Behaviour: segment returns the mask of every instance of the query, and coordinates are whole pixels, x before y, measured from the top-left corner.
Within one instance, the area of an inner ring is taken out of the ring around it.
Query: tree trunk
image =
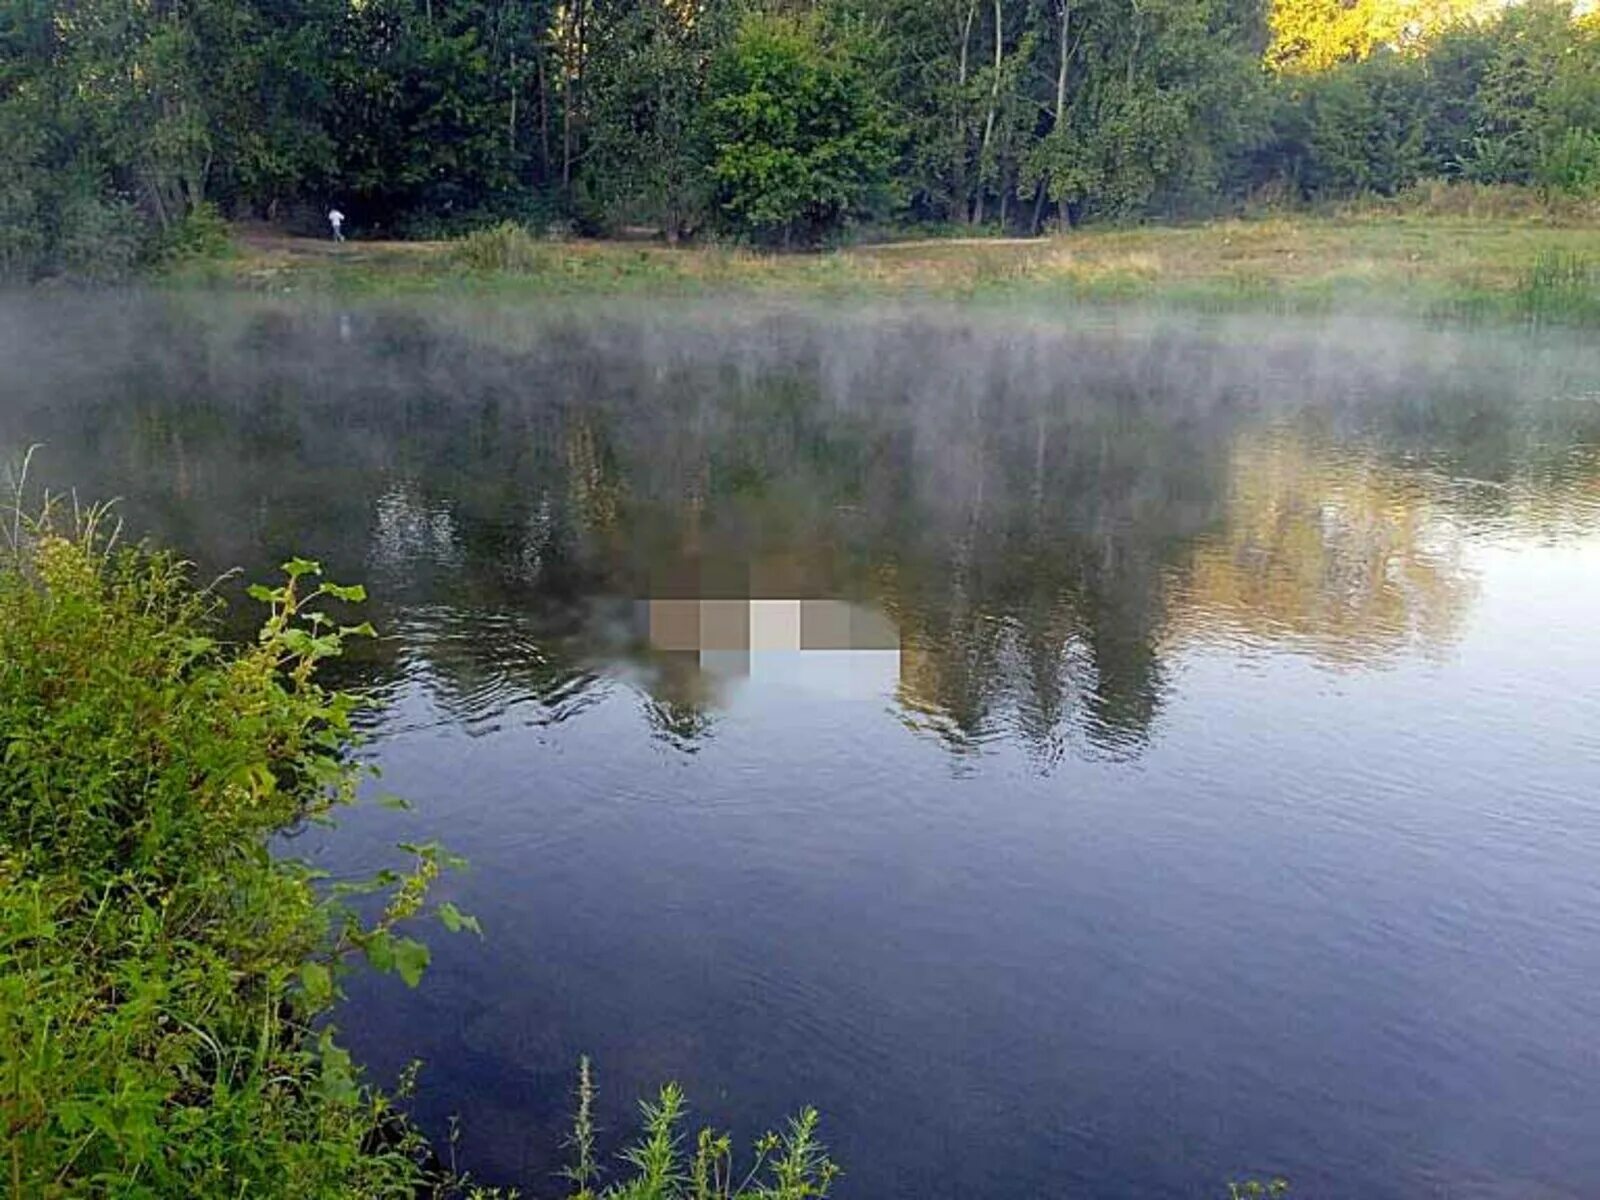
[[[952,200],[963,222],[968,219],[969,205],[966,183],[966,172],[968,145],[965,105],[965,89],[968,77],[970,37],[975,18],[978,0],[970,0],[965,20],[962,25],[959,48],[958,85],[955,103],[954,140],[955,155],[952,172]]]
[[[1069,44],[1068,40],[1070,11],[1070,0],[1060,0],[1059,49],[1059,57],[1055,109],[1055,128],[1062,129],[1064,123],[1069,57]]]
[[[1070,0],[1059,0],[1060,23],[1059,28],[1059,57],[1053,130],[1058,131],[1058,140],[1065,146],[1065,118],[1067,83],[1070,54],[1068,38],[1070,17]],[[1067,201],[1063,197],[1060,202],[1060,232],[1068,232]],[[1037,228],[1038,218],[1036,214],[1035,224]]]
[[[1126,73],[1126,85],[1131,92],[1143,32],[1141,19],[1142,13],[1137,0],[1132,4],[1133,18],[1133,39],[1128,55]]]
[[[1002,0],[994,0],[994,56],[992,84],[979,156],[979,171],[974,208],[974,224],[982,224],[985,190],[983,171],[992,140],[998,105],[1003,51],[1003,21]]]
[[[576,128],[581,115],[585,29],[585,0],[576,0],[566,30],[564,61],[562,63],[563,79],[562,192],[570,197]]]
[[[562,158],[561,179],[563,196],[570,186],[572,115],[572,91],[570,70],[565,53],[561,64],[563,105],[562,120]],[[570,34],[567,39],[570,46]]]
[[[546,54],[542,46],[537,61],[540,101],[540,186],[548,186],[550,175],[550,93],[546,68]]]
[[[517,74],[517,60],[515,52],[511,52],[509,61],[510,95],[508,121],[508,153],[514,164],[517,146],[518,85]]]
[[[581,150],[576,143],[582,138],[583,128],[586,74],[587,22],[587,0],[575,0],[576,30],[574,109],[574,125],[573,154],[581,156]],[[570,173],[570,160],[569,156],[569,177]]]

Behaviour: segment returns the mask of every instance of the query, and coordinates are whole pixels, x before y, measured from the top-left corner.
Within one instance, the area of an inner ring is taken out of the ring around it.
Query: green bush
[[[71,194],[62,207],[53,263],[54,272],[75,280],[98,283],[114,282],[130,277],[141,260],[145,237],[143,222],[132,205],[121,199],[85,193]]]
[[[0,1164],[13,1196],[413,1197],[422,1181],[419,1139],[383,1096],[365,1087],[329,1026],[312,1022],[334,1002],[345,961],[355,953],[414,982],[427,962],[426,948],[396,931],[423,908],[427,885],[444,863],[436,848],[417,846],[410,874],[382,877],[388,900],[375,924],[362,924],[300,864],[268,853],[273,834],[352,800],[360,773],[348,756],[356,697],[322,688],[314,673],[360,627],[340,626],[328,610],[361,599],[360,590],[321,582],[315,564],[293,561],[281,587],[252,589],[269,607],[257,642],[233,649],[215,639],[217,600],[191,584],[187,567],[167,554],[115,548],[98,511],[64,518],[49,510],[39,521],[8,515],[0,548]],[[471,924],[457,911],[439,906],[447,925]]]
[[[91,181],[72,176],[53,176],[45,172],[24,170],[0,181],[0,278],[27,281],[53,276],[94,283],[116,282],[130,277],[143,259],[147,239],[146,228],[136,209],[124,200],[98,192]]]
[[[745,20],[733,42],[713,64],[706,120],[712,151],[711,173],[721,216],[733,231],[766,241],[815,242],[866,209],[887,184],[894,148],[891,130],[864,73],[842,51],[826,43],[819,22],[802,18],[754,15]]]
[[[15,180],[0,179],[0,281],[30,279],[36,274],[45,257],[47,240],[34,191]]]
[[[158,236],[152,255],[157,261],[170,264],[193,260],[216,259],[226,256],[233,246],[229,225],[213,203],[203,202]]]
[[[1568,128],[1548,140],[1541,153],[1539,168],[1540,183],[1546,188],[1581,196],[1600,194],[1600,133],[1590,129]]]
[[[459,240],[453,250],[456,261],[469,269],[483,271],[530,272],[538,270],[548,262],[548,252],[525,227],[513,221],[504,221],[490,228],[472,232]]]
[[[1424,143],[1428,101],[1423,72],[1415,62],[1385,54],[1319,77],[1294,81],[1292,101],[1280,114],[1278,141],[1285,151],[1288,168],[1303,195],[1311,197],[1341,197],[1364,193],[1393,195],[1415,183],[1425,168]]]

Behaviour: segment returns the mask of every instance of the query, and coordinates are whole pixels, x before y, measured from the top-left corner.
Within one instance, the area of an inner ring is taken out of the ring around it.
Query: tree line
[[[1084,222],[1201,216],[1268,194],[1295,201],[1401,189],[1427,176],[1589,191],[1600,186],[1600,25],[1556,0],[1533,0],[1486,15],[1464,8],[1477,0],[1362,0],[728,0],[4,0],[0,27],[0,271],[35,275],[57,269],[111,270],[215,236],[215,216],[270,219],[311,231],[335,203],[359,233],[441,234],[500,219],[600,233],[643,225],[675,239],[713,234],[775,244],[815,243],[858,221],[971,224],[1024,232]]]

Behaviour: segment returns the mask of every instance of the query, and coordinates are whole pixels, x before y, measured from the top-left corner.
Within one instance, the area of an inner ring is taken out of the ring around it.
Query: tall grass
[[[1540,252],[1524,276],[1517,295],[1517,302],[1524,316],[1533,324],[1572,324],[1600,322],[1600,262],[1580,253],[1547,250]]]

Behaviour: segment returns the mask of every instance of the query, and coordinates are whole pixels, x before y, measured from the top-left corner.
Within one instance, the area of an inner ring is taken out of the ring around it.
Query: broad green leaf
[[[429,949],[425,944],[410,938],[401,938],[394,943],[394,966],[408,987],[416,987],[420,982],[423,974],[431,960]]]
[[[379,931],[366,938],[362,944],[363,951],[370,965],[381,973],[394,969],[395,961],[395,948],[393,940],[387,932]]]
[[[449,932],[455,933],[465,929],[482,936],[481,926],[476,917],[462,912],[452,902],[442,902],[438,907],[438,915],[441,922]]]
[[[462,925],[460,912],[451,902],[443,902],[438,907],[438,915],[441,922],[450,933],[459,932]]]
[[[306,993],[307,998],[313,1008],[322,1008],[332,999],[332,977],[327,965],[313,961],[303,964],[300,970],[301,981]]]
[[[184,652],[191,657],[198,657],[208,653],[215,649],[217,644],[214,639],[202,636],[195,636],[184,639],[183,644]]]
[[[305,655],[311,653],[313,649],[313,640],[311,635],[302,629],[291,628],[284,631],[282,635],[283,645],[292,653],[298,655]]]

